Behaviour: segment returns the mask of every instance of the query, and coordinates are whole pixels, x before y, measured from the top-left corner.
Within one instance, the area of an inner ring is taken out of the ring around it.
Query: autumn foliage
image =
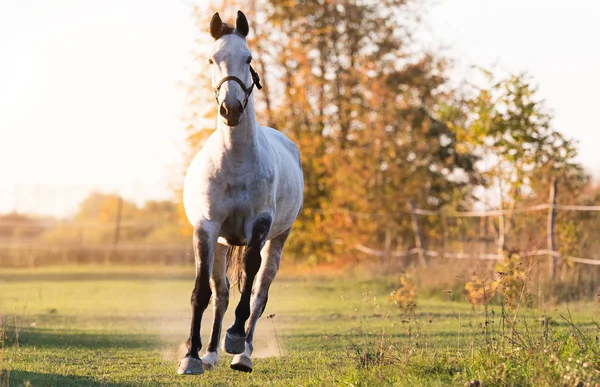
[[[439,54],[418,49],[413,33],[419,24],[422,1],[413,0],[361,1],[357,0],[318,1],[256,0],[246,4],[228,3],[226,8],[213,4],[226,19],[241,7],[250,19],[251,33],[247,40],[265,89],[255,93],[258,121],[284,132],[297,143],[301,151],[306,185],[304,210],[296,224],[287,251],[300,259],[315,263],[331,261],[355,254],[351,249],[357,243],[380,247],[388,236],[395,250],[412,242],[411,222],[406,212],[406,201],[410,200],[419,208],[434,210],[466,210],[487,199],[482,192],[500,191],[499,207],[507,208],[538,201],[553,177],[560,177],[562,185],[578,190],[584,186],[587,180],[579,165],[574,162],[576,151],[573,143],[552,128],[550,114],[537,96],[537,89],[526,74],[499,79],[490,72],[482,71],[487,81],[483,87],[470,85],[451,88],[448,77],[449,61]],[[189,86],[188,145],[192,156],[214,129],[216,109],[212,100],[206,54],[201,49],[212,42],[206,31],[212,13],[194,9],[199,40],[197,64]],[[427,219],[426,238],[439,236],[441,219]]]

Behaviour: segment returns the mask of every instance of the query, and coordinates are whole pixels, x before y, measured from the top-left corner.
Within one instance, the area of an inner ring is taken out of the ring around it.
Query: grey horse
[[[244,13],[238,11],[235,27],[228,25],[215,13],[210,22],[210,32],[215,41],[209,59],[218,114],[217,127],[190,165],[185,178],[183,199],[187,217],[194,228],[193,240],[196,268],[196,279],[191,298],[192,314],[190,334],[187,343],[187,352],[178,369],[178,374],[200,374],[214,368],[218,360],[222,321],[229,302],[228,266],[238,266],[241,297],[235,311],[235,323],[226,331],[223,347],[226,352],[236,354],[231,363],[231,369],[252,372],[253,337],[257,321],[265,309],[269,288],[278,270],[283,249],[292,227],[302,207],[304,183],[299,151],[296,145],[283,133],[257,123],[255,116],[253,88],[260,88],[260,79],[251,66],[252,55],[245,41],[250,28]],[[201,341],[200,330],[202,316],[212,296],[214,311],[212,331],[206,353],[200,358]]]

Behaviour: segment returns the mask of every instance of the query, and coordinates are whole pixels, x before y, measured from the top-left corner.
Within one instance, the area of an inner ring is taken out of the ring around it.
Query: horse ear
[[[223,23],[217,11],[212,17],[210,23],[210,31],[211,35],[214,39],[218,39],[221,35],[223,27]]]
[[[241,34],[241,35],[245,37],[248,35],[249,31],[249,25],[246,17],[242,12],[238,10],[235,29]]]

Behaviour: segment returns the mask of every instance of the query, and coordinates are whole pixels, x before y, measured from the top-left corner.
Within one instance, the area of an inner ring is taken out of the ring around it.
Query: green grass
[[[474,307],[462,300],[448,301],[442,293],[418,300],[416,313],[405,315],[387,299],[394,287],[393,281],[387,279],[369,280],[329,276],[296,278],[288,275],[278,277],[271,288],[267,309],[264,315],[275,314],[275,319],[259,319],[255,342],[254,373],[246,374],[229,369],[231,355],[223,354],[217,369],[199,376],[180,376],[176,374],[182,344],[187,338],[190,314],[189,298],[193,283],[193,268],[161,267],[66,267],[32,270],[0,270],[0,328],[3,338],[0,359],[0,384],[73,386],[90,385],[264,385],[363,386],[396,385],[463,385],[474,378],[488,385],[579,385],[600,385],[600,367],[596,305],[587,302],[565,305],[543,311],[521,308],[516,319],[502,318],[503,311],[500,305],[490,305],[487,320],[482,306]],[[231,324],[238,296],[235,290],[225,320],[226,327]],[[204,319],[202,337],[207,343],[212,312],[209,308]],[[538,320],[543,316],[552,317],[547,329]]]

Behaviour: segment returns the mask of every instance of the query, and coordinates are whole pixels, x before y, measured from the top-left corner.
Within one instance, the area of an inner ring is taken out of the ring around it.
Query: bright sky
[[[194,36],[189,1],[109,0],[1,0],[0,5],[0,213],[12,210],[60,215],[72,213],[81,199],[93,189],[120,193],[139,202],[171,197],[170,182],[180,177],[184,132],[181,118],[184,107],[184,93],[180,83],[187,78]],[[450,45],[446,54],[457,60],[456,79],[464,78],[469,64],[495,65],[498,70],[529,71],[539,83],[541,93],[556,116],[555,126],[568,136],[580,140],[580,161],[597,176],[600,171],[600,153],[595,148],[600,142],[600,125],[595,113],[600,87],[600,50],[597,39],[600,35],[600,3],[589,0],[438,0],[426,19],[429,27],[421,33],[428,46]]]

